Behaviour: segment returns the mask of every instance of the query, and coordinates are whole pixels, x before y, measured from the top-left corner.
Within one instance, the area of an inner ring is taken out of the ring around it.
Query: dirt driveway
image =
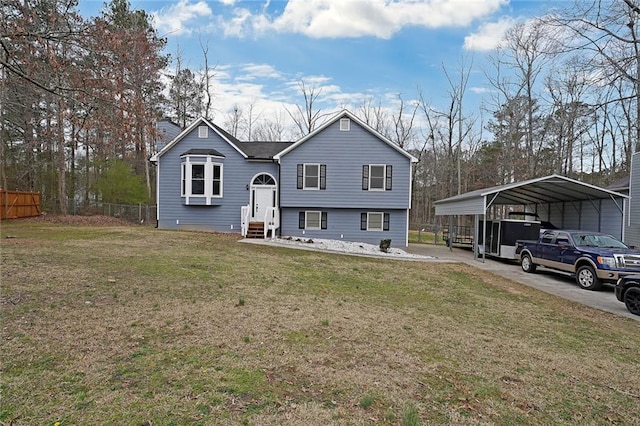
[[[595,308],[639,321],[640,317],[630,313],[623,304],[616,299],[612,286],[606,284],[601,291],[589,291],[580,289],[572,276],[562,274],[539,268],[536,273],[530,274],[523,272],[517,263],[506,261],[490,259],[486,259],[484,263],[480,260],[474,260],[472,251],[454,247],[451,251],[447,247],[422,244],[410,244],[406,251],[411,253],[438,257],[440,259],[466,263],[475,267],[490,271],[498,275],[551,294]]]

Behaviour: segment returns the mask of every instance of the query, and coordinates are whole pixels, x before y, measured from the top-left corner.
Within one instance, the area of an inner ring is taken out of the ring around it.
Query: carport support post
[[[478,239],[479,235],[478,231],[479,217],[476,213],[474,216],[474,232],[472,248],[474,252],[474,260],[478,260]]]
[[[451,252],[452,250],[453,238],[454,234],[453,227],[453,218],[450,214],[449,219],[449,232],[448,245]]]
[[[483,243],[482,256],[482,260],[483,264],[485,262],[486,254],[486,236],[487,238],[486,231],[487,228],[486,223],[486,203],[485,206],[483,217],[483,225],[482,229],[483,235]],[[476,228],[477,230],[477,225]]]

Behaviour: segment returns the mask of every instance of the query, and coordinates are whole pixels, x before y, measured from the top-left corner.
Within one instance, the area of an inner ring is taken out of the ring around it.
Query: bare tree
[[[464,117],[463,111],[464,97],[466,92],[473,61],[467,66],[464,58],[460,61],[458,73],[460,78],[456,83],[443,66],[443,71],[449,84],[449,94],[451,102],[449,110],[450,114],[447,118],[449,125],[449,147],[451,147],[454,131],[457,133],[457,137],[455,159],[456,161],[455,168],[457,172],[457,193],[460,194],[462,189],[462,176],[461,169],[462,151],[463,143],[473,126],[474,119]]]
[[[533,177],[536,173],[537,156],[542,147],[543,138],[540,133],[543,129],[540,118],[540,104],[537,98],[536,89],[538,81],[549,62],[557,51],[556,39],[550,37],[541,21],[517,24],[506,33],[503,42],[492,59],[493,72],[485,74],[498,95],[493,101],[497,120],[490,124],[494,131],[499,130],[497,136],[503,138],[502,143],[505,153],[505,166],[511,166],[511,171],[507,171],[506,182]],[[505,68],[509,73],[504,73]],[[522,164],[517,163],[522,159]]]
[[[370,96],[368,96],[363,99],[361,104],[358,108],[359,115],[367,125],[368,125],[384,136],[389,137],[390,131],[389,119],[386,110],[382,105],[381,99],[374,104],[374,99]]]
[[[228,113],[225,125],[231,135],[237,138],[238,136],[239,130],[241,126],[243,118],[243,111],[237,103],[233,105],[232,110]]]
[[[263,118],[257,121],[255,128],[252,134],[254,140],[277,142],[285,140],[286,132],[285,119],[282,112],[278,112],[273,114],[271,118]]]
[[[216,67],[209,64],[209,49],[208,42],[204,44],[200,38],[200,44],[202,51],[204,63],[202,74],[201,83],[204,88],[204,96],[205,94],[203,113],[204,117],[209,120],[212,118],[212,114],[213,94],[212,89],[213,79],[215,75],[213,72]]]
[[[632,110],[628,110],[626,104],[620,106],[627,112],[629,120],[622,123],[632,137],[626,140],[624,165],[628,168],[631,153],[640,149],[640,127],[638,123],[640,116],[640,40],[637,27],[640,22],[640,3],[636,0],[576,0],[572,7],[553,17],[548,23],[558,26],[567,32],[564,48],[580,52],[583,66],[592,71],[593,76],[600,80],[593,83],[603,85],[612,85],[622,81],[626,83],[620,86],[618,98],[606,101],[623,103],[632,98],[634,105]]]
[[[553,67],[545,79],[544,85],[551,101],[551,108],[546,120],[545,131],[539,136],[542,138],[547,137],[545,154],[539,151],[538,160],[538,167],[542,167],[544,172],[552,172],[570,175],[574,174],[574,160],[577,156],[579,164],[579,173],[584,173],[593,167],[586,167],[584,163],[587,158],[585,143],[589,140],[588,135],[593,128],[595,116],[593,110],[586,102],[588,94],[588,78],[580,67],[571,62],[565,62],[559,67]]]
[[[400,93],[397,97],[398,102],[396,111],[392,113],[393,131],[391,139],[395,143],[402,148],[405,148],[412,139],[414,135],[414,125],[415,117],[419,107],[417,102],[408,108],[410,111],[406,111],[406,105]]]
[[[257,112],[256,109],[257,100],[253,99],[249,104],[247,108],[247,111],[245,123],[245,128],[246,140],[250,141],[254,140],[254,131],[256,124],[260,118],[263,112]]]
[[[304,100],[304,106],[297,104],[294,112],[285,107],[286,110],[298,131],[300,137],[304,136],[312,132],[321,120],[328,115],[316,106],[318,99],[322,92],[322,89],[314,85],[313,84],[310,88],[304,80],[300,80],[298,85]]]

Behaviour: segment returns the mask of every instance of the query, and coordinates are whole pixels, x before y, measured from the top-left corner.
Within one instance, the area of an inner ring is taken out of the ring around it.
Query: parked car
[[[575,274],[577,284],[583,289],[596,290],[600,288],[604,282],[616,283],[619,278],[633,274],[640,274],[640,251],[634,250],[611,235],[595,232],[585,231],[547,230],[542,233],[537,241],[516,240],[516,258],[520,263],[523,271],[531,273],[535,272],[537,266],[543,266],[554,269]]]
[[[640,315],[640,274],[635,274],[633,275],[628,275],[619,279],[615,287],[615,294],[618,300],[624,303],[628,310],[635,315]]]

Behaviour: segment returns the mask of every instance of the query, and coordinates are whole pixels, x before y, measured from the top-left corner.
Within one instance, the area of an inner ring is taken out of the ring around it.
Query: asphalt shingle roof
[[[293,144],[293,142],[240,142],[238,141],[233,143],[248,156],[249,159],[265,159],[270,160],[275,155],[283,150]]]
[[[206,155],[210,156],[225,157],[223,154],[213,149],[191,149],[181,154],[181,156],[190,155],[201,155],[205,156]]]

